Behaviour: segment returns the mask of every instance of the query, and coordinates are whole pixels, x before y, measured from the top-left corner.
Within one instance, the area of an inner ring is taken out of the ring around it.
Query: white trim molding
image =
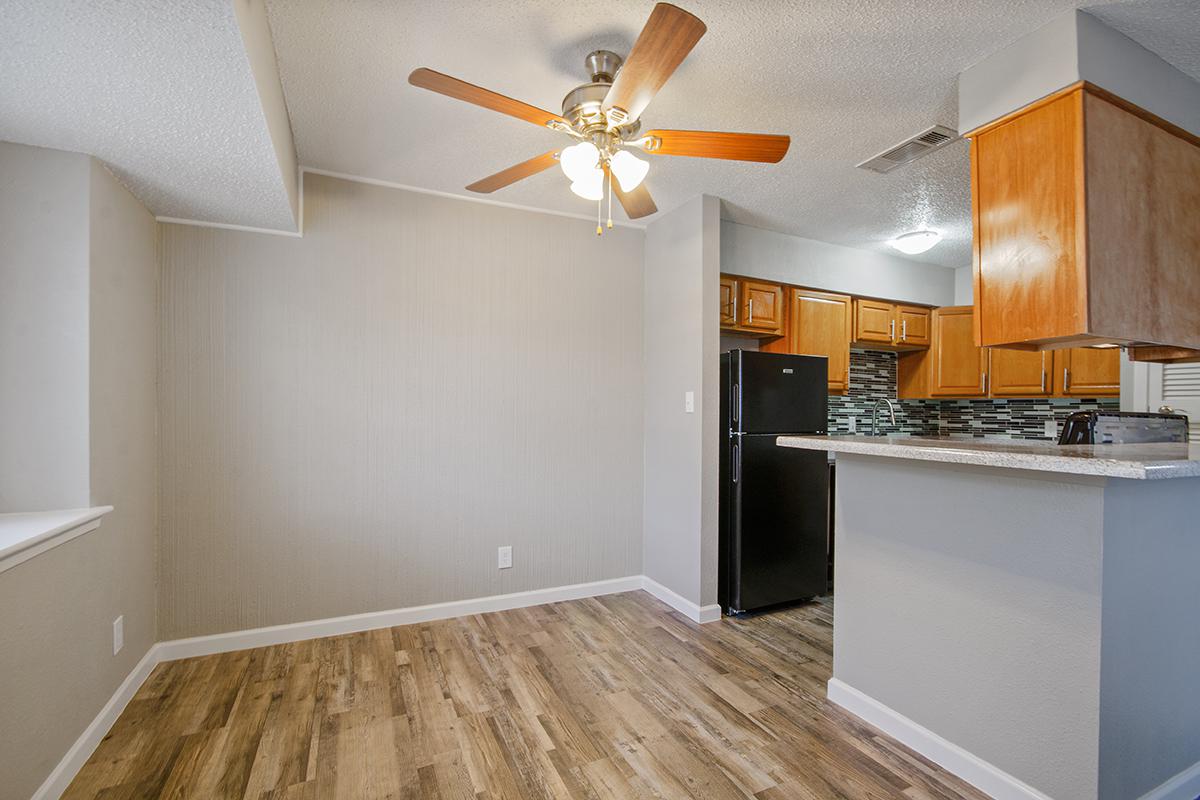
[[[1182,771],[1142,796],[1139,800],[1194,800],[1200,796],[1200,761]]]
[[[57,800],[66,790],[79,771],[90,757],[128,704],[159,662],[159,644],[151,645],[147,652],[121,684],[113,695],[71,747],[42,784],[33,794],[31,800]]]
[[[1016,778],[836,678],[831,678],[827,684],[827,696],[830,701],[869,723],[903,744],[934,762],[997,800],[1052,800],[1048,796]]]
[[[112,506],[95,507],[56,511],[0,514],[0,573],[10,569],[40,554],[100,527],[102,517],[113,510]]]
[[[286,624],[161,642],[160,660],[167,661],[371,630],[520,608],[642,589],[642,575],[620,578],[455,601]]]
[[[435,190],[378,179],[302,166],[299,170],[298,230],[294,231],[262,228],[226,223],[162,216],[155,216],[156,221],[160,223],[186,225],[299,238],[303,238],[304,226],[304,175],[308,173],[348,181],[474,203],[478,203],[535,213],[594,222],[595,218],[589,215],[571,212],[566,212],[495,200],[490,198],[466,196],[450,192]],[[644,230],[645,224],[613,220],[614,226]]]
[[[660,583],[646,576],[642,576],[642,588],[650,594],[696,622],[703,624],[718,621],[721,617],[721,610],[718,604],[701,606],[687,599]]]

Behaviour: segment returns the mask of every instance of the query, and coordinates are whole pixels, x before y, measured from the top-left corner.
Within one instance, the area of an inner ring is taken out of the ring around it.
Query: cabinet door
[[[973,311],[972,307],[948,307],[935,310],[932,317],[933,333],[933,358],[930,393],[934,396],[967,397],[985,397],[987,361],[986,351],[974,344]]]
[[[737,320],[738,301],[737,294],[737,282],[734,278],[724,276],[720,277],[720,327],[737,327]]]
[[[928,347],[930,343],[930,309],[921,307],[898,305],[896,309],[896,342],[901,345],[916,347]]]
[[[1084,396],[1088,397],[1109,396],[1120,396],[1120,365],[1118,348],[1073,348],[1057,351],[1056,378],[1060,383],[1061,394],[1065,396]]]
[[[741,317],[740,326],[744,329],[783,335],[783,291],[781,285],[748,280],[739,281],[739,298]]]
[[[828,360],[828,386],[830,392],[846,392],[849,382],[850,344],[852,329],[852,300],[850,296],[799,289],[793,289],[791,295],[790,317],[791,325],[790,351],[795,354],[825,356]]]
[[[990,360],[989,385],[991,395],[997,397],[1026,397],[1049,396],[1052,388],[1053,372],[1053,353],[1046,351],[1042,352],[999,349],[990,349]]]
[[[855,319],[854,340],[862,342],[875,342],[891,344],[894,339],[895,316],[894,311],[895,307],[888,303],[860,298],[854,301],[855,313]]]

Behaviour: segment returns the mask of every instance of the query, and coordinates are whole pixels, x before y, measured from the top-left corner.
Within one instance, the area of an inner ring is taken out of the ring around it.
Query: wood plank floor
[[[519,798],[693,798],[697,800],[871,798],[918,800],[983,797],[962,782],[825,701],[825,683],[831,672],[832,606],[829,600],[751,619],[695,625],[642,591],[159,664],[63,797],[68,798],[245,798],[249,800]]]

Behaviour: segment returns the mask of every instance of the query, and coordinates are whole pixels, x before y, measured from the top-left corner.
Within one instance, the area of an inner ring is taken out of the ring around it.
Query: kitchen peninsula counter
[[[1195,797],[1200,793],[1200,578],[1200,448],[1181,444],[1062,446],[1048,442],[860,436],[784,436],[777,445],[837,453],[834,666],[828,697],[996,797],[1071,800]]]
[[[1058,473],[1148,480],[1191,477],[1200,477],[1200,445],[1176,444],[1106,445],[1059,445],[1046,441],[985,439],[979,438],[859,436],[780,436],[777,441],[780,446],[907,459],[1044,471]]]

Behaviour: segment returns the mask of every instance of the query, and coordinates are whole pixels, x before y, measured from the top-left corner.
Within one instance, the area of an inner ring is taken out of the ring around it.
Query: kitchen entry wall
[[[881,429],[888,433],[919,436],[940,435],[989,436],[1028,439],[1051,439],[1046,433],[1046,422],[1053,419],[1057,431],[1067,413],[1083,409],[1119,409],[1119,400],[1115,398],[1052,399],[1048,398],[959,400],[897,400],[897,355],[891,351],[851,350],[850,387],[846,395],[830,395],[829,400],[829,426],[831,434],[849,434],[853,419],[857,433],[870,433],[871,408],[878,398],[890,398],[896,406],[896,427],[891,426],[883,407],[880,412]]]

